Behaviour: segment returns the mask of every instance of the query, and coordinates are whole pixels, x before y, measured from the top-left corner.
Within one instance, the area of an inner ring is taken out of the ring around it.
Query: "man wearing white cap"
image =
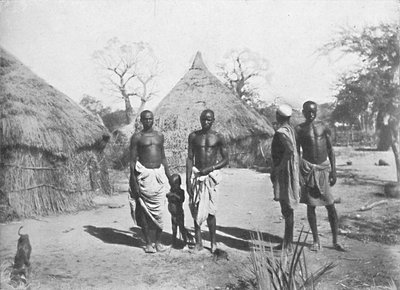
[[[280,202],[282,215],[285,219],[285,229],[283,243],[275,249],[283,249],[292,250],[294,219],[294,207],[298,204],[300,187],[299,182],[299,164],[295,133],[294,129],[290,124],[290,118],[292,114],[292,108],[287,105],[280,105],[276,112],[277,129],[274,135],[271,147],[272,164],[271,180],[273,184],[274,194],[274,200]]]

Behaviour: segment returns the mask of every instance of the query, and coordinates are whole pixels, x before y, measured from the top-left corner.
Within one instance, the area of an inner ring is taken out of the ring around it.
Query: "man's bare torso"
[[[218,152],[219,152],[221,145],[220,137],[217,132],[213,131],[209,131],[205,133],[201,131],[196,131],[192,133],[191,139],[194,157],[194,166],[201,170],[209,166],[211,166],[217,163]]]
[[[164,139],[162,134],[156,131],[150,132],[140,132],[135,134],[133,138],[135,139],[137,151],[138,161],[147,168],[159,168],[162,162],[162,153],[163,143]]]
[[[296,127],[298,146],[301,146],[302,150],[302,158],[314,164],[320,164],[327,160],[328,156],[327,143],[327,134],[329,134],[329,130],[320,122],[313,122],[309,123],[302,123]]]

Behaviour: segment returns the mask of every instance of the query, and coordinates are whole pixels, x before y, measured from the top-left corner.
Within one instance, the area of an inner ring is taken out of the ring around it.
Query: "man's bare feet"
[[[211,253],[214,253],[217,248],[217,245],[215,244],[211,244],[210,251],[211,249]]]
[[[167,250],[167,248],[160,243],[156,243],[155,246],[155,248],[157,252],[163,252]]]
[[[310,248],[311,251],[315,251],[316,252],[321,250],[321,246],[319,242],[313,242],[313,243]]]
[[[342,246],[340,244],[336,243],[337,244],[333,244],[333,248],[338,251],[342,252],[346,252],[346,249]]]
[[[156,249],[151,245],[146,245],[145,249],[145,253],[156,253]]]

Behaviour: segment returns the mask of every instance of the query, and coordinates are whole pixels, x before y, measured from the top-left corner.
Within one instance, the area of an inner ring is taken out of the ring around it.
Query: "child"
[[[172,229],[173,235],[172,242],[172,246],[175,247],[177,242],[177,228],[178,226],[183,239],[186,246],[187,240],[189,234],[186,229],[184,225],[184,216],[183,205],[185,198],[185,193],[183,189],[181,189],[181,177],[177,174],[172,174],[170,181],[171,187],[170,191],[167,195],[168,201],[168,209],[171,214]]]

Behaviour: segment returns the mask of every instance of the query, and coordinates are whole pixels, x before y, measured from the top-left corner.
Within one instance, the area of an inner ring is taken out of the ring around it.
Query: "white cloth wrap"
[[[166,195],[169,191],[169,181],[165,173],[164,165],[163,167],[162,163],[159,168],[151,169],[144,167],[140,162],[136,162],[135,170],[139,173],[136,177],[138,181],[139,187],[139,201],[142,208],[153,221],[158,228],[163,229],[163,212],[166,202]]]
[[[217,186],[221,181],[221,175],[219,170],[215,170],[208,174],[209,175],[201,176],[199,174],[199,170],[195,167],[192,168],[191,183],[191,187],[193,194],[193,198],[189,198],[189,205],[191,212],[192,216],[196,222],[200,226],[207,219],[208,215],[215,215],[217,210]]]

